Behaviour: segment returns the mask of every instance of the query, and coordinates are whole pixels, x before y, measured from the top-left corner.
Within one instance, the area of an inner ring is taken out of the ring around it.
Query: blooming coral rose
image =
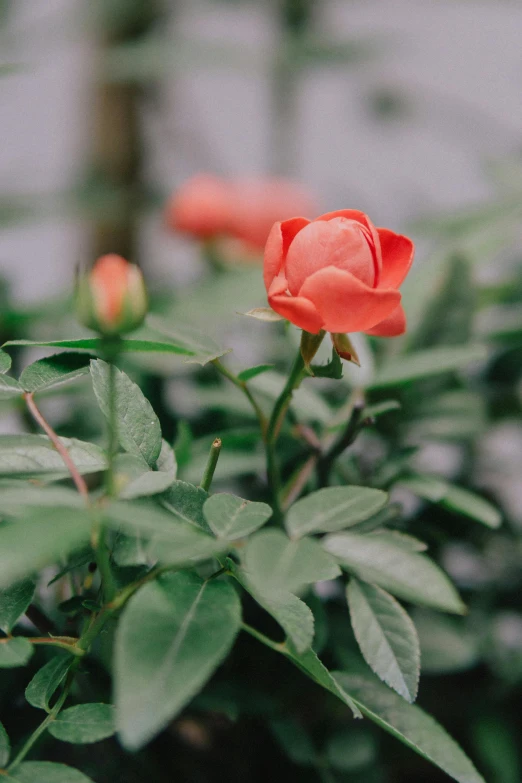
[[[247,253],[256,253],[263,250],[274,222],[284,220],[296,214],[313,214],[313,203],[308,194],[301,186],[283,179],[223,179],[209,175],[200,174],[185,182],[167,205],[166,220],[168,226],[183,233],[189,234],[203,240],[220,237],[239,241]]]
[[[408,273],[413,259],[414,247],[410,239],[384,228],[375,228],[366,214],[356,210],[341,210],[323,215],[312,221],[298,217],[275,223],[266,244],[264,262],[264,282],[272,309],[302,329],[315,334],[321,330],[337,333],[362,331],[375,336],[396,336],[405,332],[406,322],[398,288]]]

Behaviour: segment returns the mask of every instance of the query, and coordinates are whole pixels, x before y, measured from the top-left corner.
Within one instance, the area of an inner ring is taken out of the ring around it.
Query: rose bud
[[[99,258],[90,272],[78,280],[76,291],[76,307],[79,320],[88,327],[106,336],[117,335],[130,331],[141,325],[147,312],[148,303],[145,285],[142,274],[138,267],[130,263],[117,254],[109,254]]]
[[[311,214],[313,210],[312,200],[304,189],[296,184],[282,179],[244,179],[228,180],[201,173],[184,183],[167,205],[165,219],[168,227],[201,240],[218,239],[225,254],[246,260],[257,259],[264,247],[273,224],[278,220],[284,220],[296,214]]]
[[[272,229],[265,248],[264,265],[264,280],[271,308],[298,327],[316,335],[322,330],[332,333],[336,350],[347,359],[351,352],[350,347],[337,336],[349,332],[364,332],[369,335],[391,337],[404,333],[406,325],[399,287],[408,273],[413,259],[414,245],[410,239],[385,228],[375,228],[369,218],[362,212],[354,210],[341,210],[323,215],[312,221],[299,217],[276,223]]]

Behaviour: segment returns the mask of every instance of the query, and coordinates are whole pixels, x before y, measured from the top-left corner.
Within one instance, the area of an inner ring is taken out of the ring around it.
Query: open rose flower
[[[99,258],[90,272],[79,279],[76,294],[76,303],[79,320],[89,327],[105,335],[115,335],[137,328],[144,320],[147,310],[147,296],[142,274],[136,265],[131,264],[122,257],[115,254],[109,254]]]
[[[229,180],[201,173],[184,183],[166,206],[165,221],[170,228],[193,236],[203,241],[216,238],[228,240],[224,247],[229,250],[233,247],[230,240],[236,241],[239,250],[256,257],[263,249],[274,222],[284,220],[296,214],[313,214],[313,202],[304,188],[292,182],[279,178],[253,179],[242,178]]]
[[[410,239],[385,228],[375,228],[366,214],[356,210],[342,210],[325,214],[312,221],[299,217],[275,223],[266,244],[264,262],[264,280],[270,305],[273,310],[300,328],[316,335],[322,330],[336,334],[361,331],[371,335],[390,337],[400,335],[405,331],[406,325],[399,287],[408,273],[413,259],[414,247]]]

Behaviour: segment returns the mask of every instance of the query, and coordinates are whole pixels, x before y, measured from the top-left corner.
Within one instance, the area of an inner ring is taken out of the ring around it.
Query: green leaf
[[[362,582],[352,578],[347,589],[347,595],[352,625],[357,642],[366,661],[376,674],[388,685],[409,702],[413,702],[416,698],[420,671],[420,655],[419,642],[414,624],[409,616],[395,599],[379,587]]]
[[[47,583],[47,588],[75,569],[84,566],[93,561],[94,555],[93,551],[91,549],[83,550],[70,556],[66,565]]]
[[[298,538],[308,533],[327,532],[332,532],[355,525],[378,512],[387,503],[387,494],[380,490],[356,486],[332,487],[319,490],[294,503],[288,511],[285,525],[289,535],[293,538]]]
[[[266,582],[262,584],[256,583],[250,579],[249,575],[230,560],[226,560],[228,567],[238,582],[255,600],[258,604],[274,618],[284,631],[287,637],[293,644],[299,654],[311,647],[314,635],[314,619],[313,614],[307,605],[296,596],[284,589]]]
[[[10,754],[10,740],[4,727],[0,722],[0,768],[5,768],[9,760]]]
[[[76,339],[68,339],[49,341],[37,341],[21,339],[8,341],[1,347],[12,346],[25,346],[60,347],[78,350],[84,350],[99,353],[104,353],[104,341],[100,338],[80,338]],[[128,338],[119,340],[119,350],[122,352],[138,352],[171,353],[192,356],[192,351],[186,348],[164,340],[138,339],[130,339]]]
[[[502,522],[502,518],[500,513],[497,508],[484,499],[472,492],[466,489],[452,485],[448,485],[445,496],[441,502],[444,507],[464,515],[494,529],[498,528]]]
[[[302,653],[292,649],[288,644],[287,648],[282,650],[283,654],[296,666],[313,681],[333,694],[352,710],[354,717],[361,719],[362,715],[358,705],[351,697],[340,683],[332,675],[324,665],[313,650],[309,649]]]
[[[23,390],[17,381],[6,375],[0,374],[0,400],[23,395]]]
[[[5,780],[11,783],[93,783],[93,781],[81,772],[71,767],[62,764],[50,762],[25,762],[18,765],[5,776]]]
[[[19,435],[0,435],[0,477],[4,476],[47,479],[56,480],[70,477],[69,472],[65,466],[61,457],[47,437],[43,435]],[[86,474],[104,470],[106,466],[106,457],[103,451],[94,444],[71,438],[60,438],[61,442],[66,446],[74,463],[81,474]]]
[[[358,578],[375,584],[405,600],[444,611],[460,614],[465,613],[465,607],[447,576],[425,555],[406,550],[402,545],[390,541],[388,536],[383,540],[376,534],[364,535],[353,533],[339,533],[327,537],[324,542],[325,549],[336,558],[341,565]]]
[[[73,551],[88,543],[90,537],[91,521],[89,514],[81,509],[42,508],[31,510],[22,519],[1,523],[0,528],[0,586],[9,586],[13,583],[26,577],[46,566],[59,561]]]
[[[148,542],[141,534],[130,536],[123,534],[119,534],[113,547],[112,554],[115,563],[119,566],[126,566],[149,565],[151,561],[147,548]]]
[[[0,373],[5,373],[10,369],[12,362],[11,357],[4,351],[0,350]]]
[[[419,474],[400,479],[397,483],[422,498],[437,503],[450,510],[460,513],[489,527],[495,529],[501,525],[502,519],[500,512],[491,504],[487,501],[469,490],[449,484],[444,479]]]
[[[226,548],[226,542],[218,541],[197,527],[181,520],[177,520],[169,513],[149,503],[143,503],[120,501],[107,506],[104,510],[104,520],[117,529],[121,528],[130,534],[141,533],[150,539],[147,549],[148,555],[170,564],[179,564],[208,558],[220,553]]]
[[[26,391],[35,392],[57,387],[76,379],[88,373],[91,356],[85,354],[65,352],[38,360],[24,369],[20,377],[20,384]]]
[[[184,481],[175,481],[161,499],[161,504],[166,509],[177,519],[209,532],[211,532],[205,518],[203,511],[203,507],[209,496],[207,492],[201,488]]]
[[[262,589],[267,584],[272,589],[294,592],[313,582],[333,579],[340,575],[340,571],[333,559],[328,556],[317,542],[311,539],[304,539],[299,541],[289,540],[282,530],[269,529],[260,532],[249,540],[245,555],[245,568],[251,580]]]
[[[161,429],[159,421],[151,405],[140,389],[125,373],[114,367],[115,378],[116,410],[116,428],[119,440],[125,450],[135,455],[142,457],[149,466],[154,467],[162,447]],[[92,360],[90,365],[94,391],[101,410],[105,417],[109,420],[110,416],[110,401],[109,397],[110,381],[110,365],[101,360]]]
[[[203,509],[207,523],[217,537],[232,540],[246,536],[258,529],[272,516],[272,509],[265,503],[247,501],[236,496],[224,493],[213,494],[205,503]]]
[[[146,320],[148,325],[155,332],[166,337],[182,347],[189,356],[185,361],[187,363],[196,363],[202,366],[230,352],[230,349],[223,349],[213,340],[198,329],[186,323],[181,322],[177,323],[168,322],[154,317],[150,317]]]
[[[119,497],[123,499],[131,499],[158,494],[164,492],[172,485],[176,478],[177,468],[174,452],[167,442],[163,440],[160,454],[156,464],[156,470],[148,470],[142,459],[130,454],[119,455],[116,467],[116,480],[117,486],[122,487],[119,491]]]
[[[372,389],[377,389],[400,385],[421,379],[449,372],[458,372],[470,364],[484,361],[487,356],[487,350],[483,345],[471,345],[435,348],[395,357],[383,365],[367,388]]]
[[[90,703],[74,706],[59,713],[55,720],[49,724],[49,733],[54,737],[59,740],[76,744],[87,744],[97,742],[112,736],[115,732],[114,717],[114,707],[108,704],[98,703]]]
[[[274,368],[274,365],[266,364],[261,364],[248,369],[246,369],[238,373],[237,377],[240,381],[245,382],[249,381],[249,380]]]
[[[0,639],[0,668],[12,668],[25,665],[32,656],[34,649],[28,639],[21,637],[11,637],[13,638]]]
[[[34,676],[27,686],[25,693],[25,698],[33,707],[50,712],[50,701],[55,692],[65,677],[72,663],[71,656],[67,655],[57,655],[45,664]]]
[[[55,507],[70,508],[85,508],[85,502],[76,490],[67,487],[55,486],[34,486],[24,481],[20,481],[16,486],[12,485],[0,488],[0,507],[4,513],[8,515],[12,514],[17,515],[31,508],[51,508]]]
[[[486,783],[482,777],[458,745],[436,721],[417,706],[409,704],[399,696],[376,680],[358,676],[354,676],[340,672],[334,672],[335,680],[350,693],[364,715],[438,767],[459,783]]]
[[[10,634],[19,619],[25,612],[32,600],[35,589],[35,583],[30,580],[24,580],[4,589],[0,589],[0,629],[6,634]]]
[[[116,634],[115,659],[116,722],[120,737],[125,747],[132,750],[140,748],[165,727],[203,686],[228,653],[239,630],[241,619],[239,598],[230,583],[218,580],[203,581],[193,573],[181,572],[160,577],[156,582],[147,585],[131,598],[123,612]]]
[[[401,547],[407,551],[416,552],[425,552],[428,548],[427,544],[413,536],[396,530],[390,530],[383,528],[377,528],[379,529],[369,531],[368,535],[375,535],[379,537],[379,540],[383,542],[388,541],[391,543]],[[362,532],[360,529],[358,532]]]

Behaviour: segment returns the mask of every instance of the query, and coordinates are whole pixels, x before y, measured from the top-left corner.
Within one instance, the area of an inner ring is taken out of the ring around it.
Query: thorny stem
[[[212,443],[209,455],[202,479],[200,483],[200,487],[207,492],[209,491],[222,447],[222,442],[220,438],[216,438]]]
[[[45,432],[62,458],[80,495],[84,498],[88,505],[89,499],[88,489],[85,481],[79,472],[70,455],[67,449],[39,410],[34,400],[34,394],[31,392],[26,392],[24,396],[28,409],[35,420]]]
[[[229,370],[226,366],[221,363],[219,359],[214,359],[212,363],[218,371],[238,388],[242,391],[249,401],[258,419],[262,432],[263,438],[265,438],[267,426],[267,421],[265,415],[249,388],[246,382],[241,380]]]

